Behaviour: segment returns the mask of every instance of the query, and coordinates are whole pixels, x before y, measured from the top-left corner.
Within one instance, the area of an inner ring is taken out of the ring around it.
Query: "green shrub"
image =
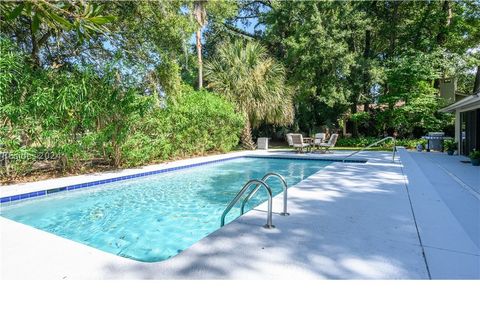
[[[474,150],[470,152],[469,157],[471,160],[475,160],[480,159],[480,151],[479,151]]]
[[[99,70],[89,66],[56,69],[31,67],[28,57],[20,52],[11,41],[0,36],[0,138],[0,152],[7,161],[0,162],[0,180],[12,180],[17,176],[31,174],[42,153],[50,152],[55,154],[48,166],[63,171],[81,171],[92,162],[124,167],[144,164],[177,157],[182,157],[214,151],[228,151],[238,144],[239,135],[244,120],[234,112],[233,105],[218,96],[206,91],[197,92],[186,86],[167,102],[166,109],[154,104],[159,101],[156,95],[145,94],[145,90],[132,87],[133,83],[123,76],[116,63],[108,64]]]
[[[396,141],[396,145],[399,146],[403,146],[408,149],[415,149],[418,144],[421,144],[425,149],[426,141],[425,139],[399,139]]]
[[[458,149],[458,145],[457,142],[451,139],[447,139],[449,140],[444,140],[443,143],[444,149],[447,151],[454,151]]]
[[[346,137],[344,138],[339,138],[337,141],[336,146],[339,147],[365,147],[374,142],[380,139],[376,138],[370,137],[362,137],[356,138]]]
[[[185,87],[178,97],[169,101],[167,108],[156,108],[136,122],[137,128],[133,129],[122,150],[126,166],[138,165],[159,160],[163,160],[171,158],[205,154],[206,152],[217,151],[224,152],[230,150],[238,144],[240,132],[243,126],[243,120],[241,116],[235,113],[233,105],[215,94],[205,91],[195,91],[189,87]]]
[[[358,138],[339,138],[336,144],[337,147],[365,147],[381,139],[377,137],[360,137]],[[414,149],[418,143],[422,144],[425,141],[422,139],[396,139],[396,146],[403,146],[409,149]],[[394,144],[392,140],[387,140],[375,146],[378,147],[388,149],[393,148],[393,144]]]

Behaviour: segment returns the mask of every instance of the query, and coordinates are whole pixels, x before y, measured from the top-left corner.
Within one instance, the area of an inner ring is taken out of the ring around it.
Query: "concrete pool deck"
[[[400,158],[393,163],[389,152],[362,152],[355,159],[368,159],[368,163],[347,163],[335,162],[289,189],[289,216],[284,217],[274,213],[273,222],[276,228],[268,230],[262,227],[266,217],[264,204],[260,206],[203,239],[178,255],[162,262],[144,263],[116,256],[58,236],[0,217],[1,233],[1,279],[429,279],[479,279],[480,251],[475,236],[475,223],[468,220],[478,214],[478,206],[461,212],[452,211],[452,203],[441,196],[442,186],[429,180],[429,166],[418,162],[419,155],[400,149]],[[19,193],[28,190],[105,177],[105,173],[92,176],[79,176],[14,186],[0,187],[1,196]],[[349,152],[336,152],[332,155],[298,155],[304,157],[341,158]],[[186,160],[181,163],[190,163],[232,156],[231,154]],[[233,156],[250,154],[294,154],[290,152],[235,152]],[[456,177],[468,184],[475,183],[466,169],[465,176]],[[274,212],[281,212],[281,195],[274,200]],[[463,192],[458,197],[460,204],[465,196]],[[111,174],[128,174],[131,170]],[[474,194],[462,186],[463,191]],[[445,173],[454,183],[460,184]],[[448,180],[446,187],[453,187]]]

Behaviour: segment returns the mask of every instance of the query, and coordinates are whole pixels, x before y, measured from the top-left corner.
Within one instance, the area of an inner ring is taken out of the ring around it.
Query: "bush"
[[[122,75],[116,63],[108,64],[99,71],[89,66],[56,69],[32,67],[11,41],[0,36],[0,121],[0,176],[2,181],[30,174],[37,169],[43,160],[49,169],[74,172],[83,171],[88,165],[97,163],[125,167],[144,164],[172,158],[201,154],[212,151],[228,151],[238,144],[240,131],[243,126],[243,119],[234,112],[233,105],[222,98],[206,91],[197,92],[186,86],[162,108],[154,103],[159,101],[156,95],[146,94],[144,89],[132,87],[132,82]],[[48,159],[40,159],[44,153],[54,154]]]
[[[374,142],[379,140],[379,138],[368,137],[350,138],[346,138],[348,137],[344,138],[339,138],[336,144],[337,147],[365,147]]]
[[[196,91],[186,86],[178,97],[169,101],[167,108],[156,108],[136,122],[137,126],[124,145],[122,151],[126,166],[138,165],[159,160],[196,155],[201,155],[207,152],[218,151],[222,152],[229,151],[238,144],[240,132],[243,126],[243,118],[235,113],[233,105],[215,94],[204,91]]]
[[[469,157],[472,160],[476,160],[480,159],[480,151],[479,151],[474,150],[470,152]]]
[[[365,147],[381,139],[377,137],[360,137],[358,138],[339,138],[336,144],[337,147]],[[422,139],[396,139],[396,146],[403,146],[409,149],[414,149],[417,144],[421,144],[425,141]],[[393,140],[388,140],[381,143],[376,146],[377,147],[388,149],[393,148]]]
[[[6,73],[0,80],[0,119],[5,121],[0,133],[1,151],[14,155],[19,148],[29,148],[34,153],[46,148],[59,155],[60,169],[74,171],[82,166],[84,161],[99,155],[116,166],[122,165],[122,156],[120,150],[128,135],[132,120],[149,109],[153,104],[152,96],[142,94],[120,79],[117,70],[110,66],[105,67],[102,76],[89,67],[75,68],[70,71],[53,69],[31,68],[22,55],[11,48],[3,38],[0,42],[1,53],[9,56],[0,60],[0,69]],[[29,173],[22,167],[29,167],[25,163],[33,164],[35,157],[21,161],[25,162],[11,173]]]
[[[447,151],[454,151],[458,149],[458,145],[457,142],[451,139],[447,140],[444,140],[443,143],[444,149]]]
[[[418,144],[421,144],[424,148],[426,144],[426,140],[424,139],[397,139],[396,144],[398,146],[403,146],[408,149],[415,149]]]

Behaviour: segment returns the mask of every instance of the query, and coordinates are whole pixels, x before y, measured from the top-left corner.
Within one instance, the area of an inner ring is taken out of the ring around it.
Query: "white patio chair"
[[[325,153],[329,152],[329,149],[335,146],[336,143],[338,138],[338,134],[332,134],[330,137],[329,141],[326,143],[321,143],[317,146],[320,148],[320,152]]]
[[[293,146],[293,143],[291,135],[293,135],[293,133],[287,133],[286,135],[288,146],[291,147]]]
[[[325,142],[324,141],[326,136],[326,134],[324,133],[316,133],[314,139],[313,146],[317,146],[317,150],[318,149],[320,144]]]
[[[304,143],[303,137],[302,134],[291,134],[292,142],[294,148],[299,152],[303,153],[305,147],[308,150],[306,151],[310,151],[311,145],[308,143]]]

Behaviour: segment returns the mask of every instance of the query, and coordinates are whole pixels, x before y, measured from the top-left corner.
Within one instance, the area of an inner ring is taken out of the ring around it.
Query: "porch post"
[[[457,143],[457,153],[460,154],[461,142],[461,135],[460,130],[461,132],[460,116],[460,112],[459,110],[455,110],[455,140]]]

